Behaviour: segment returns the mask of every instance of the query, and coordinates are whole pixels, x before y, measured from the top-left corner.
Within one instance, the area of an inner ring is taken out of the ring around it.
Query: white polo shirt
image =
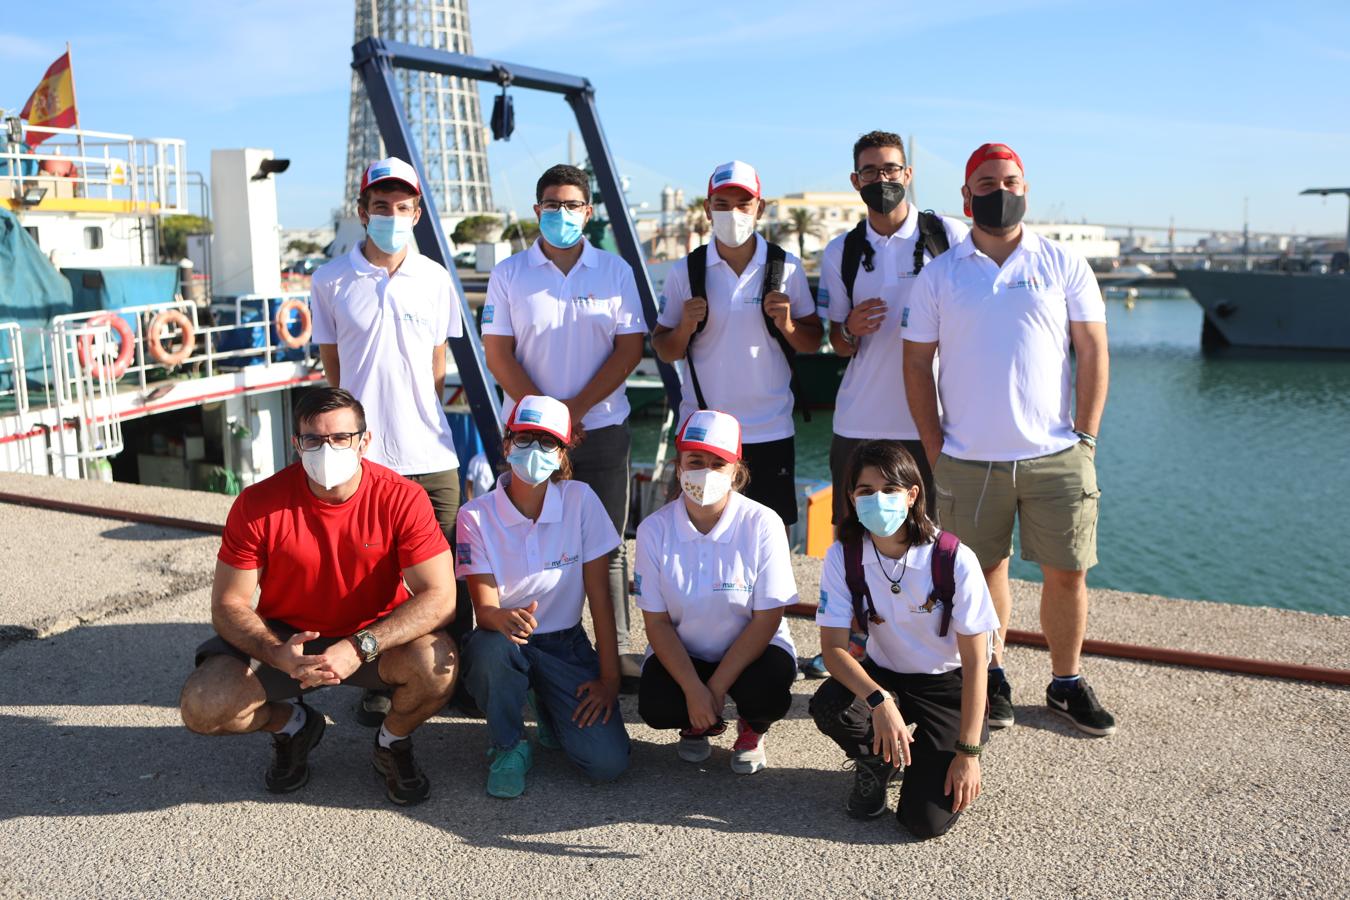
[[[863,536],[863,570],[878,615],[884,623],[868,623],[867,655],[882,668],[904,674],[939,674],[961,667],[956,635],[987,634],[991,653],[993,636],[1000,624],[976,554],[962,543],[955,558],[955,592],[948,637],[941,637],[942,604],[926,602],[933,588],[932,561],[935,543],[910,546],[903,560],[878,559],[869,535]],[[852,596],[847,587],[842,543],[836,542],[828,549],[822,569],[816,623],[820,627],[849,628],[854,615]],[[901,593],[893,594],[886,573],[900,582]]]
[[[739,276],[721,259],[714,240],[708,244],[706,280],[708,309],[705,329],[691,338],[690,349],[708,407],[734,415],[742,425],[742,443],[760,443],[791,437],[794,433],[790,368],[761,310],[763,271],[767,255],[767,242],[756,234],[757,248],[751,261]],[[690,297],[687,257],[675,263],[667,276],[659,302],[659,324],[672,328],[679,326],[685,301]],[[815,305],[799,259],[791,253],[786,254],[783,292],[789,297],[792,318],[801,318],[815,313]],[[680,422],[697,409],[697,398],[686,366],[681,366],[682,394]]]
[[[366,457],[404,476],[440,472],[458,468],[453,439],[433,377],[432,353],[449,338],[463,335],[460,307],[448,270],[428,258],[410,251],[393,276],[364,258],[359,242],[347,255],[328,262],[314,272],[311,288],[313,342],[336,345],[340,362],[340,387],[349,391],[363,404],[372,441]]]
[[[481,334],[515,337],[515,357],[537,387],[548,396],[564,400],[572,398],[584,388],[613,353],[615,336],[647,332],[633,271],[621,257],[595,248],[584,237],[581,257],[566,275],[544,255],[538,240],[526,250],[513,255],[492,268],[482,318]],[[581,422],[587,430],[622,424],[631,410],[622,384],[613,393],[590,409]],[[515,398],[507,397],[505,407],[514,406]]]
[[[914,273],[914,246],[921,237],[918,227],[918,209],[911,203],[909,213],[899,230],[889,236],[879,235],[867,221],[866,237],[874,252],[874,269],[869,272],[859,264],[851,299],[841,276],[844,245],[848,233],[839,235],[830,242],[823,253],[817,303],[834,323],[844,323],[853,307],[871,298],[881,298],[888,308],[877,331],[860,337],[857,352],[849,361],[837,395],[833,426],[834,433],[847,438],[913,440],[920,438],[904,395],[901,319],[910,291],[918,277]],[[958,220],[942,218],[950,249],[961,242],[970,229]],[[925,268],[933,258],[925,251]]]
[[[708,535],[698,531],[688,517],[683,498],[677,498],[642,521],[636,533],[635,602],[642,611],[668,613],[688,654],[703,661],[718,662],[751,621],[753,611],[789,606],[798,599],[788,542],[780,517],[769,508],[733,491],[721,516]],[[795,657],[796,652],[786,618],[770,641]]]
[[[491,574],[495,580],[502,609],[522,608],[538,600],[536,633],[549,633],[571,628],[581,620],[585,592],[582,573],[583,564],[605,556],[619,545],[620,539],[596,493],[583,482],[567,480],[549,483],[539,520],[529,520],[514,506],[505,489],[512,476],[509,472],[499,477],[496,488],[462,506],[457,515],[456,548],[456,577],[461,579],[474,574]]]
[[[937,342],[941,363],[938,380],[945,453],[960,460],[1005,461],[1029,459],[1060,452],[1077,443],[1072,416],[1073,390],[1070,356],[1070,321],[1105,322],[1105,307],[1096,278],[1083,258],[1024,228],[1022,241],[1001,267],[976,247],[970,236],[924,268],[910,294],[902,332],[903,339],[923,343]]]

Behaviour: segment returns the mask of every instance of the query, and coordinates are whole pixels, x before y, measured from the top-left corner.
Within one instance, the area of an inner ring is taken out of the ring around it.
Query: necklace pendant
[[[899,594],[901,591],[901,586],[897,583],[893,583],[891,586],[891,592],[894,594]]]

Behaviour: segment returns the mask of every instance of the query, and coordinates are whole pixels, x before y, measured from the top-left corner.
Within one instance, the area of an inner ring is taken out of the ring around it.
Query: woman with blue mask
[[[887,787],[904,766],[897,818],[916,838],[924,839],[943,835],[979,795],[981,784],[980,754],[987,739],[986,684],[988,658],[1000,624],[975,553],[938,529],[927,515],[923,482],[917,463],[899,440],[865,441],[854,450],[846,473],[848,511],[825,558],[817,616],[824,662],[831,676],[811,700],[810,709],[819,729],[843,748],[854,769],[854,783],[845,808],[851,817],[867,820],[887,811]],[[851,627],[862,628],[868,635],[867,658],[860,661],[847,650]]]
[[[487,793],[509,799],[523,794],[534,751],[525,733],[523,709],[529,703],[537,721],[537,741],[542,747],[561,750],[594,782],[616,779],[628,766],[629,742],[617,704],[620,677],[613,605],[609,590],[607,556],[621,541],[597,495],[586,484],[571,480],[570,453],[580,440],[580,426],[573,426],[567,406],[552,397],[529,395],[518,400],[507,422],[503,448],[510,470],[500,477],[495,489],[462,506],[457,517],[456,574],[467,581],[477,625],[463,645],[466,685],[486,717],[491,742]],[[594,647],[581,626],[583,600],[588,600],[596,638]]]

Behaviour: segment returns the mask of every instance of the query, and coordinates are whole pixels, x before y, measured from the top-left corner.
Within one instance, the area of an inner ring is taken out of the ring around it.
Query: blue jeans
[[[523,711],[529,689],[536,691],[540,717],[546,717],[569,759],[595,782],[613,781],[627,769],[631,746],[616,702],[608,723],[598,721],[583,729],[571,719],[581,700],[575,694],[581,684],[599,677],[599,659],[580,623],[570,629],[531,636],[527,645],[517,645],[499,632],[475,629],[464,642],[463,652],[466,686],[485,714],[493,745],[501,750],[513,747],[524,737]]]

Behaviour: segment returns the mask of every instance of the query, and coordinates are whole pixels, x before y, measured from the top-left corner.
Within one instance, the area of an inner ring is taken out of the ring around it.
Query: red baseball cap
[[[414,194],[421,195],[420,183],[415,168],[405,161],[393,156],[370,164],[364,172],[360,187],[361,192],[377,184],[388,181],[399,182],[411,189]]]
[[[718,166],[710,177],[707,192],[708,198],[717,191],[730,187],[741,187],[756,198],[761,197],[761,184],[756,170],[749,164],[738,159]]]
[[[997,143],[985,143],[975,150],[968,159],[965,170],[965,179],[967,183],[974,171],[983,163],[989,160],[1002,159],[1013,160],[1025,176],[1025,168],[1018,154],[1005,144]]]

